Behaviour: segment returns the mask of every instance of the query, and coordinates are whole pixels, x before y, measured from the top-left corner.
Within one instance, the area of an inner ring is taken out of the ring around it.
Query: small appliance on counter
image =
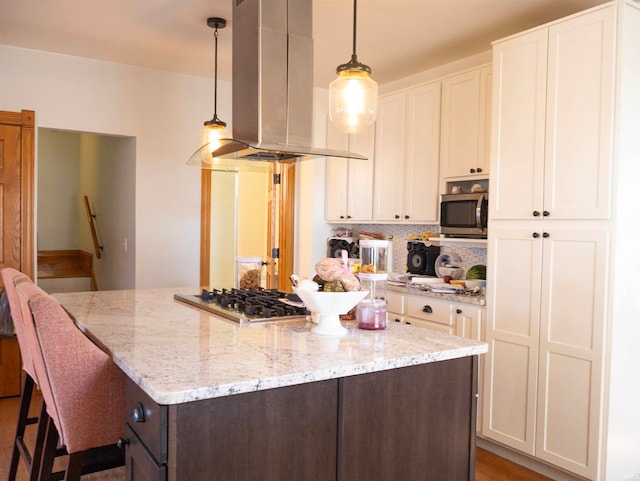
[[[440,246],[427,245],[424,241],[409,241],[407,244],[407,271],[411,274],[431,276],[437,276],[435,265],[436,260],[440,254]]]
[[[338,258],[342,258],[342,250],[346,250],[348,253],[348,257],[354,259],[359,257],[359,249],[357,241],[352,237],[341,237],[336,236],[327,238],[327,257]]]
[[[362,288],[369,292],[368,296],[359,303],[356,310],[356,318],[359,328],[363,329],[376,330],[386,328],[387,320],[386,292],[387,288],[388,270],[392,267],[388,264],[389,258],[390,240],[362,239],[359,241],[360,247],[360,271],[358,275]]]

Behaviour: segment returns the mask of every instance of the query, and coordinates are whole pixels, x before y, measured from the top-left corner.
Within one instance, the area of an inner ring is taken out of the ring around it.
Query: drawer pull
[[[131,414],[132,418],[135,423],[141,423],[145,422],[145,417],[144,408],[142,404],[141,403],[137,403]]]
[[[423,312],[428,313],[433,313],[433,310],[431,306],[429,305],[425,305],[422,310]]]

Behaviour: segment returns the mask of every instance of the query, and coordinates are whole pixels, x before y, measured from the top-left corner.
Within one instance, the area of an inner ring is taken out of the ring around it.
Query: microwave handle
[[[482,209],[484,198],[485,197],[481,194],[478,198],[476,207],[475,211],[476,225],[477,228],[482,230],[483,228]]]

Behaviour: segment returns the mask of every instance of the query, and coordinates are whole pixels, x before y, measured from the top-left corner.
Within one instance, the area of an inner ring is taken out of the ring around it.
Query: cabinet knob
[[[472,173],[472,174],[476,172],[476,169],[472,168],[470,169],[470,173]]]
[[[457,310],[456,308],[456,314],[461,314],[462,312],[462,310],[458,308]]]
[[[404,219],[409,219],[410,217],[410,216],[405,214],[404,217]]]
[[[119,438],[116,444],[118,448],[122,449],[126,448],[124,447],[130,444],[130,443],[129,439],[123,438]]]
[[[547,238],[551,236],[550,235],[548,232],[543,232],[543,238]]]
[[[477,173],[481,173],[482,172],[482,168],[477,168],[476,171]]]
[[[535,209],[532,213],[533,216],[536,217],[540,216],[540,212],[536,210]]]
[[[544,210],[543,212],[543,216],[545,216],[545,217],[550,215],[549,211]]]
[[[349,215],[346,216],[348,220],[349,219],[352,217]]]
[[[400,219],[400,215],[396,214],[395,217],[395,219]]]
[[[533,239],[534,238],[538,238],[540,236],[539,233],[535,232],[532,234]]]
[[[341,218],[339,219],[343,219],[346,217],[343,215],[338,216]]]
[[[432,313],[433,311],[431,306],[429,305],[425,305],[422,310],[423,312],[428,313]]]
[[[410,325],[411,325],[411,322],[410,321],[406,321],[405,324]]]
[[[398,318],[394,318],[394,321],[399,323],[400,322],[402,321]]]
[[[142,423],[145,422],[145,414],[143,405],[140,403],[138,403],[132,411],[131,416],[134,422],[138,423]]]

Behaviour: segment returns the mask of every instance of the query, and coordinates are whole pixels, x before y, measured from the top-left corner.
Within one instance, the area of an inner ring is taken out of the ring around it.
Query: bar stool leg
[[[35,383],[30,375],[26,374],[25,376],[19,409],[17,426],[9,469],[8,481],[15,481],[20,457],[22,455],[30,472],[32,467],[34,456],[30,454],[24,440],[25,431],[27,426],[38,421],[38,418],[29,418],[29,410],[32,400]]]
[[[59,436],[55,425],[49,416],[47,414],[45,423],[46,425],[43,446],[41,461],[39,469],[39,475],[37,479],[39,481],[51,481],[52,472],[57,450],[57,445],[59,440]],[[41,420],[42,423],[45,420]]]

